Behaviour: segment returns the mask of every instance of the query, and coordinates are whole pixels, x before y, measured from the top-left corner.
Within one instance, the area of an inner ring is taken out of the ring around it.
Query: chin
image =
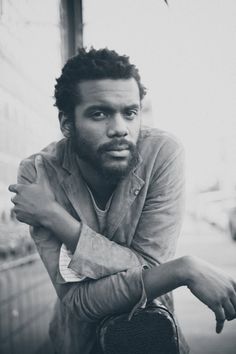
[[[124,178],[128,175],[130,171],[130,167],[127,161],[123,161],[125,162],[117,162],[108,164],[108,163],[102,165],[101,172],[104,178],[108,181],[112,183],[116,183],[120,181],[120,180]]]
[[[114,161],[110,160],[103,161],[102,165],[101,163],[102,169],[103,171],[107,170],[107,172],[111,171],[111,172],[115,171],[113,172],[117,171],[117,173],[121,173],[127,171],[125,170],[129,170],[130,163],[130,159],[129,158],[127,159],[118,160]]]

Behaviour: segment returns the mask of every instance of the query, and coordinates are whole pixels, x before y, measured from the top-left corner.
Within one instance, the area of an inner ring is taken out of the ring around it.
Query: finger
[[[223,330],[225,319],[225,315],[224,311],[222,307],[218,307],[215,311],[216,321],[216,333],[221,333],[222,329]]]
[[[225,301],[223,305],[224,307],[225,316],[228,321],[230,321],[235,318],[235,309],[231,301],[229,299]]]
[[[11,184],[13,185],[9,185],[8,190],[11,192],[18,193],[19,191],[19,185],[17,184]]]
[[[231,302],[234,307],[235,315],[235,319],[236,317],[236,295],[235,295],[230,298]]]
[[[222,320],[223,321],[219,320],[221,321],[217,321],[216,326],[216,332],[217,334],[221,333],[224,327],[224,322],[226,321]]]
[[[37,155],[35,158],[35,162],[36,174],[36,182],[39,183],[45,182],[45,180],[49,180],[48,179],[44,166],[43,160],[41,155]]]
[[[14,204],[16,204],[17,203],[16,196],[15,196],[11,198],[11,202]]]
[[[15,212],[16,218],[19,222],[20,222],[24,223],[25,221],[25,220],[20,214],[16,213]]]
[[[233,280],[232,283],[233,286],[236,293],[236,281]]]

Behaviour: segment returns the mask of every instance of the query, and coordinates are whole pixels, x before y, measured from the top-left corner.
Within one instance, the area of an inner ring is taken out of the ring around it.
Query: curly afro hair
[[[140,76],[137,68],[129,62],[129,57],[120,55],[113,50],[110,50],[106,48],[97,50],[93,48],[87,51],[87,50],[83,48],[78,50],[78,54],[68,60],[64,67],[63,67],[61,76],[56,81],[54,98],[55,96],[55,105],[61,113],[62,112],[69,117],[73,117],[74,108],[79,102],[78,83],[85,80],[108,79],[127,79],[134,78],[136,81],[139,89],[140,99],[142,100],[146,93],[146,88],[142,85]]]

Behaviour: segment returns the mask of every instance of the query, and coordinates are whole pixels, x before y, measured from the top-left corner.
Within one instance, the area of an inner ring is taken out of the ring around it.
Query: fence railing
[[[48,326],[52,313],[53,306],[55,302],[56,295],[45,269],[37,254],[32,254],[23,258],[7,262],[0,265],[0,354],[38,354],[40,353],[49,354],[53,353],[48,338]]]

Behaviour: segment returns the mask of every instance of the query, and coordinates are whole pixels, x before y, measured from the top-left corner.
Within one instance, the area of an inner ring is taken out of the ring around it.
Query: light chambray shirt
[[[70,141],[66,139],[51,144],[40,152],[53,190],[57,200],[72,216],[81,222],[81,228],[77,246],[67,267],[85,280],[78,282],[66,282],[61,275],[59,265],[61,242],[48,230],[41,227],[31,227],[31,234],[57,293],[58,299],[50,328],[50,335],[58,354],[90,354],[96,352],[96,328],[98,323],[104,316],[116,313],[129,312],[131,317],[135,310],[146,305],[146,296],[142,277],[143,267],[152,267],[172,259],[174,255],[183,217],[184,201],[184,185],[183,148],[177,139],[168,133],[160,130],[143,127],[138,147],[139,153],[139,161],[133,170],[118,185],[114,192],[108,212],[105,228],[101,232],[90,194],[80,173]],[[18,183],[31,183],[35,181],[36,173],[34,162],[35,154],[21,162],[18,173]],[[172,296],[169,292],[158,299],[173,312]],[[181,353],[189,352],[180,331],[180,343]]]

